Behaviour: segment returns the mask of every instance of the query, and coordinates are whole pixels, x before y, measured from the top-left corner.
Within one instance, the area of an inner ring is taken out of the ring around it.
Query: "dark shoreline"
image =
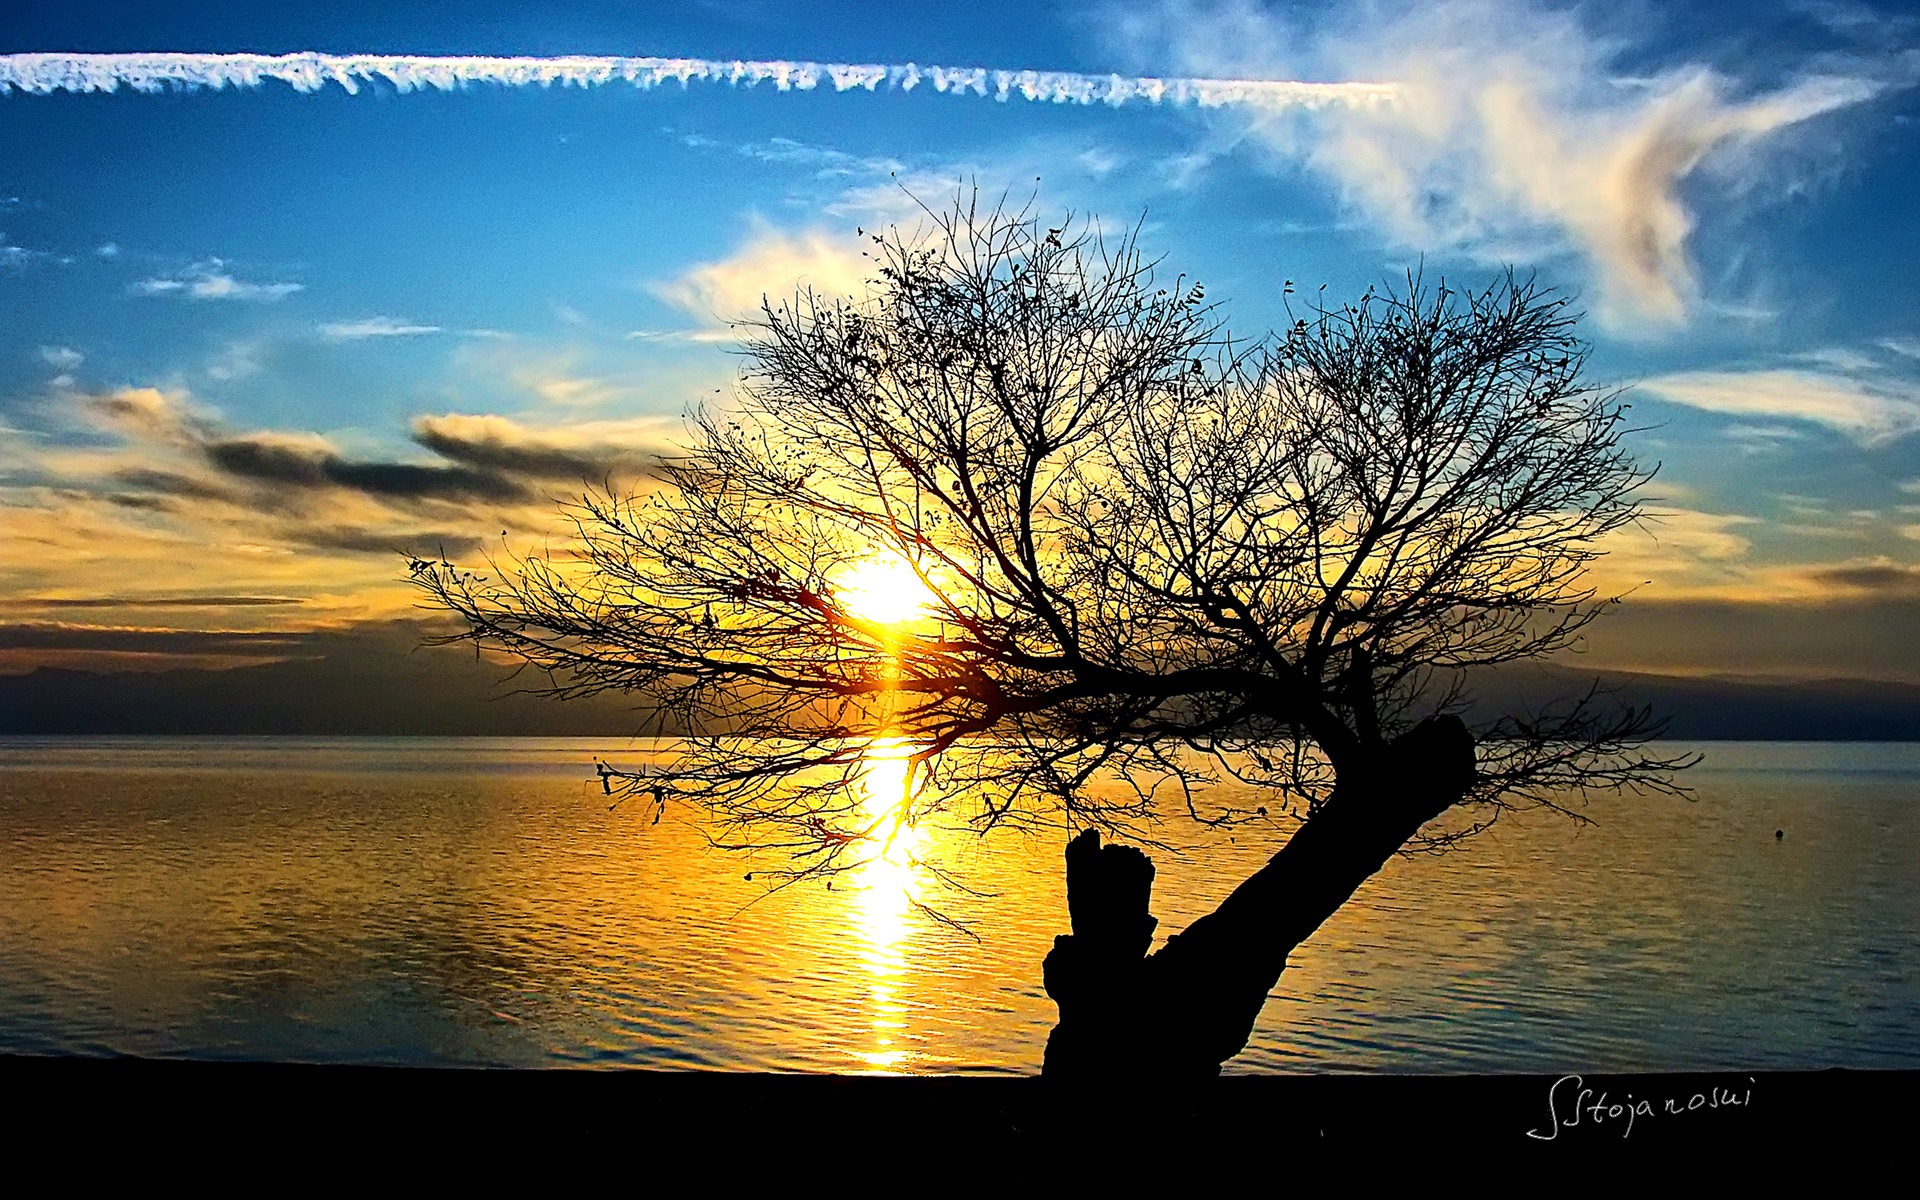
[[[306,1152],[324,1144],[347,1156],[402,1151],[428,1137],[441,1147],[531,1155],[551,1146],[649,1147],[647,1153],[722,1155],[731,1170],[781,1162],[802,1173],[809,1158],[847,1154],[960,1172],[991,1169],[1020,1178],[1052,1177],[1089,1153],[1124,1175],[1137,1169],[1208,1173],[1244,1155],[1434,1155],[1433,1167],[1455,1156],[1544,1163],[1569,1155],[1706,1154],[1723,1163],[1744,1151],[1785,1162],[1845,1152],[1851,1162],[1892,1156],[1906,1142],[1920,1071],[1853,1071],[1584,1075],[1587,1106],[1607,1095],[1598,1125],[1590,1108],[1548,1140],[1550,1095],[1565,1122],[1578,1087],[1561,1076],[1231,1075],[1199,1085],[1155,1086],[1141,1080],[1079,1089],[1031,1076],[860,1077],[605,1069],[508,1070],[0,1056],[0,1089],[13,1101],[8,1140],[20,1148],[81,1136],[133,1140],[191,1158],[245,1142],[256,1152]],[[1647,1105],[1628,1128],[1627,1103]]]

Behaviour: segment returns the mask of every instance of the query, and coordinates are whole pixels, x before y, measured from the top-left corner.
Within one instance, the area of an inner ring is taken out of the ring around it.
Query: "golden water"
[[[432,1064],[608,1064],[794,1071],[1034,1072],[1055,1012],[1040,986],[1040,959],[1066,924],[1060,854],[1064,836],[997,835],[981,843],[925,826],[906,827],[858,872],[769,894],[741,857],[709,848],[693,825],[607,804],[590,772],[594,753],[632,760],[641,750],[579,740],[0,740],[0,1051]],[[1546,816],[1502,823],[1461,854],[1394,862],[1295,955],[1236,1070],[1550,1071],[1920,1066],[1920,747],[1714,744],[1693,778],[1697,799],[1596,800],[1590,829]],[[1154,907],[1164,937],[1208,909],[1276,847],[1259,836],[1194,840],[1187,856],[1158,855]],[[880,752],[865,781],[876,815],[897,798],[903,764]],[[985,898],[948,893],[915,863],[938,849]],[[923,904],[968,923],[979,942],[931,917]]]

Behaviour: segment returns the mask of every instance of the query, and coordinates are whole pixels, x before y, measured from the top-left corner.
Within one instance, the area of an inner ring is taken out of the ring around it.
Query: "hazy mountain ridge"
[[[1618,671],[1581,671],[1554,664],[1509,669],[1477,684],[1471,718],[1487,718],[1501,711],[1535,708],[1561,698],[1579,695],[1596,680],[1630,704],[1651,705],[1656,715],[1667,720],[1665,736],[1676,739],[1753,740],[1897,741],[1920,740],[1920,686],[1898,682],[1841,678],[1803,680],[1730,676],[1677,676]]]
[[[190,668],[155,673],[105,673],[50,667],[0,678],[0,733],[13,735],[120,734],[436,735],[629,736],[643,725],[632,699],[616,695],[561,702],[514,692],[534,680],[503,681],[504,669],[456,649],[420,649],[416,630],[401,627],[318,639],[307,646],[322,653],[262,665],[221,670]],[[1509,669],[1479,681],[1470,718],[1481,719],[1580,693],[1596,677],[1630,703],[1649,704],[1669,720],[1667,736],[1685,739],[1825,740],[1920,740],[1920,685],[1855,679],[1773,680],[1727,677],[1684,677],[1612,671],[1579,671],[1558,664]]]

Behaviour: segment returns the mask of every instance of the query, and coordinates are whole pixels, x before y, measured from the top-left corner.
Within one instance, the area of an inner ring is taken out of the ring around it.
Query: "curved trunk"
[[[1458,717],[1431,718],[1387,746],[1376,761],[1343,771],[1331,798],[1267,864],[1233,891],[1218,908],[1147,956],[1156,920],[1147,912],[1154,867],[1144,854],[1127,846],[1101,846],[1096,831],[1081,833],[1066,849],[1071,935],[1058,936],[1043,965],[1046,988],[1061,1014],[1048,1042],[1043,1072],[1050,1076],[1210,1076],[1243,1047],[1290,954],[1425,824],[1459,800],[1474,779],[1474,742]]]

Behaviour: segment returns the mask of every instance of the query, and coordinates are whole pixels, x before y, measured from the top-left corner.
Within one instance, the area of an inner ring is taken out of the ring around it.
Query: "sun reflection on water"
[[[860,941],[859,960],[870,976],[868,994],[872,1049],[853,1053],[875,1071],[898,1071],[918,1055],[904,1045],[908,1013],[901,996],[914,927],[913,914],[920,897],[921,871],[914,858],[927,833],[908,820],[907,790],[910,746],[898,738],[879,738],[868,747],[863,756],[862,799],[866,814],[875,821],[875,846],[869,858],[854,872],[855,924]]]

